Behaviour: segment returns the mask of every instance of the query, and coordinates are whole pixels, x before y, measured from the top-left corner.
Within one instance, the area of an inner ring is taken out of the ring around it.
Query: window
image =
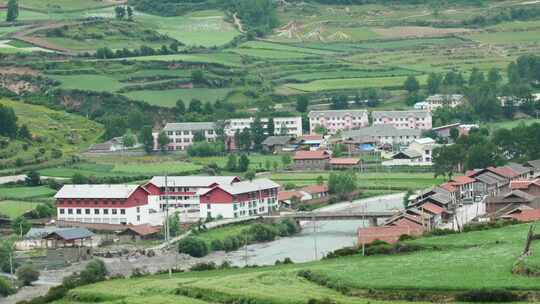
[[[80,209],[76,209],[76,214],[80,214],[78,215],[82,214],[82,210]]]
[[[137,221],[141,222],[140,221],[140,215],[137,215]]]
[[[85,209],[85,214],[90,214],[91,213],[90,209]]]
[[[68,209],[68,214],[73,214],[73,209]]]
[[[108,215],[109,214],[109,210],[108,209],[104,209],[103,212],[104,215]]]
[[[59,213],[62,214],[66,213],[65,212],[65,210],[63,209],[59,209]]]
[[[113,209],[111,210],[113,215],[116,215],[117,213],[117,209]]]
[[[94,209],[94,213],[95,215],[99,215],[100,214],[100,210],[98,209]]]
[[[125,209],[120,209],[120,213],[121,215],[125,215],[126,214]]]
[[[137,213],[140,213],[140,207],[137,207],[136,210]]]
[[[207,204],[207,209],[210,210],[211,208],[211,204]]]

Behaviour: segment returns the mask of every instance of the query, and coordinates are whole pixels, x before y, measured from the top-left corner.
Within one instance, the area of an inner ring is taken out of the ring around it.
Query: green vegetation
[[[3,186],[5,187],[0,187],[0,198],[16,200],[19,199],[24,199],[43,198],[50,197],[56,193],[56,190],[50,188],[46,186],[30,187],[23,187],[19,186],[15,187],[9,187]]]
[[[0,200],[0,215],[6,216],[10,219],[14,219],[23,215],[35,209],[35,207],[39,205],[39,203],[36,203],[24,201],[2,200]]]

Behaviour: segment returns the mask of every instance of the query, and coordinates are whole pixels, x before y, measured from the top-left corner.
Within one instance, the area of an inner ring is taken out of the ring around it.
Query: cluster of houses
[[[358,244],[367,244],[377,240],[393,243],[397,242],[402,235],[420,235],[427,231],[437,228],[458,229],[472,220],[511,219],[522,221],[540,220],[540,159],[523,164],[511,163],[502,167],[491,167],[468,171],[463,175],[454,177],[439,186],[421,191],[410,199],[405,210],[387,220],[382,226],[377,227],[359,228],[358,233]]]
[[[58,221],[82,223],[128,225],[161,225],[167,213],[172,214],[177,212],[183,217],[183,221],[196,221],[200,219],[215,218],[237,218],[269,214],[278,207],[278,193],[279,185],[268,179],[256,179],[249,181],[241,181],[239,177],[231,176],[155,176],[147,183],[140,185],[130,185],[126,184],[112,185],[64,185],[55,195]]]

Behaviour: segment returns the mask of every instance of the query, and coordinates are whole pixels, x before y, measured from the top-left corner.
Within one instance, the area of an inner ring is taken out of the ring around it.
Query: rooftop
[[[45,236],[45,238],[59,238],[65,241],[69,241],[83,239],[90,238],[94,236],[94,233],[85,228],[68,228],[66,229],[62,229],[54,231]]]
[[[342,131],[342,137],[345,138],[368,137],[374,138],[380,136],[414,136],[418,137],[422,135],[422,130],[418,129],[398,129],[391,125],[372,125],[374,126],[354,130]]]
[[[430,117],[431,115],[429,111],[423,110],[407,110],[405,111],[373,111],[372,114],[373,119],[377,119],[385,117],[398,118],[416,117],[423,118]]]
[[[320,185],[317,184],[313,185],[309,185],[302,188],[301,189],[301,190],[310,194],[315,194],[328,192],[329,190],[328,186],[324,184]]]
[[[236,176],[167,176],[167,186],[170,187],[180,186],[187,187],[209,187],[214,184],[230,184],[236,181],[240,181],[240,178]],[[155,176],[148,182],[158,187],[165,187],[165,176]]]
[[[325,150],[319,150],[315,151],[299,151],[295,152],[294,159],[296,160],[313,159],[311,160],[322,159],[328,159],[330,158],[330,154]]]
[[[268,146],[281,145],[285,145],[292,141],[292,137],[290,136],[268,136],[262,143],[262,144]]]
[[[90,184],[83,184],[79,185],[65,185],[58,191],[54,197],[58,199],[69,198],[79,199],[88,198],[126,198],[130,197],[133,192],[139,188],[139,185],[121,184],[117,185],[111,184],[100,185]]]
[[[330,164],[335,165],[356,165],[360,163],[360,159],[354,158],[331,158],[330,160]]]
[[[192,131],[211,130],[215,128],[215,124],[212,122],[186,122],[184,123],[167,123],[163,130],[166,131]]]
[[[317,116],[326,116],[330,115],[339,117],[350,116],[367,115],[367,110],[352,110],[349,109],[345,110],[331,110],[311,111],[309,113],[309,117],[311,118]]]

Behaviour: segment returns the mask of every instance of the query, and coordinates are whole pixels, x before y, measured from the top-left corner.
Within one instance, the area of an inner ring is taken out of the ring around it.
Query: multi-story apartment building
[[[125,224],[131,224],[135,225],[144,224],[148,224],[157,225],[162,223],[162,217],[157,199],[149,199],[149,193],[147,189],[137,185],[85,185],[65,185],[59,190],[55,196],[57,208],[57,216],[58,220],[88,223]]]
[[[423,129],[428,130],[432,128],[432,116],[430,112],[426,110],[411,110],[407,111],[373,111],[372,114],[373,121],[373,125],[390,125],[396,128],[401,129]]]
[[[399,129],[391,125],[376,125],[364,128],[357,130],[346,131],[342,133],[342,137],[344,140],[349,139],[354,139],[359,141],[372,142],[379,146],[391,145],[408,146],[415,140],[421,138],[422,131],[419,129]]]
[[[278,193],[279,185],[268,179],[258,179],[251,181],[245,181],[219,185],[211,188],[201,189],[196,193],[200,199],[200,218],[215,218],[219,217],[228,218],[234,218],[250,216],[265,215],[269,214],[278,207]]]
[[[465,100],[464,96],[459,94],[451,94],[447,95],[439,94],[435,94],[437,95],[432,95],[428,97],[425,101],[421,102],[415,104],[415,109],[420,110],[426,110],[431,112],[437,109],[445,106],[453,108],[463,104]]]
[[[315,134],[315,130],[319,127],[323,127],[327,130],[329,134],[334,134],[340,131],[358,129],[369,125],[368,111],[364,110],[328,110],[326,111],[312,111],[309,113],[310,127],[310,132]]]
[[[274,125],[274,134],[267,134],[270,135],[288,135],[298,137],[302,136],[302,121],[301,117],[273,117]],[[231,119],[226,122],[225,134],[229,136],[233,136],[237,131],[241,131],[247,128],[250,128],[255,119],[253,116],[249,118],[243,118]],[[268,127],[269,118],[261,118],[261,123],[266,130]]]
[[[215,129],[215,124],[211,122],[187,122],[185,123],[167,123],[163,130],[169,138],[170,142],[168,146],[168,150],[172,151],[177,150],[185,150],[193,144],[193,140],[196,133],[203,134],[205,138],[209,143],[215,140],[217,136]],[[159,149],[158,148],[157,143],[157,135],[154,135],[155,139],[155,150]]]

